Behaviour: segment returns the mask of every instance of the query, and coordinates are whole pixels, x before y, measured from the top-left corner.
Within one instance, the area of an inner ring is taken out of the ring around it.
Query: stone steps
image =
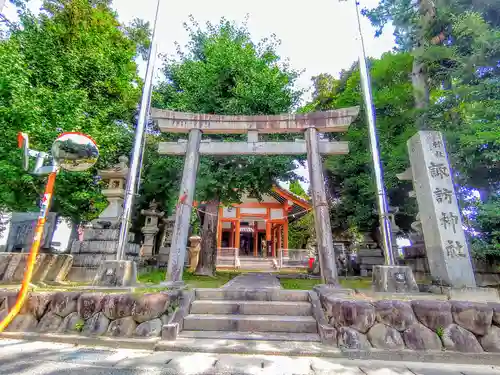
[[[195,289],[195,300],[211,300],[254,301],[278,301],[309,302],[309,296],[308,291],[296,290],[265,289],[226,289]]]
[[[190,331],[228,331],[251,332],[274,332],[297,333],[317,333],[317,324],[315,319],[311,316],[292,316],[270,315],[236,315],[214,314],[190,314],[184,320],[184,329]]]
[[[236,277],[219,289],[194,289],[194,299],[190,306],[189,313],[183,320],[183,330],[179,336],[184,340],[209,340],[220,343],[226,341],[281,342],[292,342],[315,343],[321,341],[318,332],[318,325],[314,316],[309,291],[299,290],[282,290],[278,278],[269,273],[247,273]]]
[[[254,315],[272,315],[295,316],[310,316],[312,312],[310,303],[297,301],[250,301],[244,300],[240,301],[236,300],[197,300],[192,303],[190,313],[193,314],[231,314]]]
[[[316,333],[284,333],[270,332],[266,333],[258,332],[212,331],[182,331],[180,338],[208,339],[215,340],[249,340],[272,341],[276,341],[281,342],[285,341],[302,342],[320,342],[320,336]]]

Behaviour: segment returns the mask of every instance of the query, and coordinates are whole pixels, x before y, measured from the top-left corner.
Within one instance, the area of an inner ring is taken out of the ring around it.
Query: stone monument
[[[71,248],[71,253],[74,257],[73,266],[69,275],[70,280],[75,281],[86,281],[95,280],[96,273],[101,265],[108,261],[116,259],[116,254],[119,235],[119,229],[123,207],[122,207],[125,190],[125,186],[128,170],[126,157],[122,156],[119,159],[119,163],[109,170],[103,170],[98,172],[103,181],[106,185],[106,189],[101,190],[103,194],[108,200],[109,204],[97,219],[93,220],[90,227],[85,228],[83,236],[83,241],[74,241]],[[138,259],[140,244],[132,243],[134,239],[134,234],[130,233],[126,251],[127,259],[131,261]],[[109,285],[116,281],[116,276],[111,275],[112,272],[105,271],[108,273]]]
[[[143,250],[143,254],[140,255],[146,259],[154,257],[155,238],[159,230],[158,225],[158,221],[164,216],[164,212],[160,212],[157,208],[158,204],[153,200],[150,204],[149,209],[145,210],[141,210],[141,214],[145,216],[145,224],[141,230],[144,235]]]
[[[24,213],[18,212],[14,212],[11,217],[10,224],[10,228],[7,239],[6,248],[6,252],[29,252],[33,241],[34,231],[38,220],[39,212],[28,212]],[[42,253],[44,249],[50,249],[53,235],[57,225],[56,220],[57,218],[55,213],[49,213],[47,217],[40,248],[41,248]]]
[[[415,192],[418,203],[429,267],[434,283],[455,288],[475,287],[476,283],[469,252],[462,223],[461,215],[452,179],[452,173],[448,159],[442,134],[435,131],[420,131],[408,141],[411,166]]]
[[[172,234],[175,220],[175,216],[170,216],[163,219],[164,227],[163,232],[163,236],[162,238],[158,256],[158,266],[161,268],[167,268],[168,262],[171,247],[172,239]]]
[[[379,265],[384,265],[385,261],[382,249],[378,245],[373,239],[370,233],[364,233],[362,241],[358,244],[354,246],[354,249],[357,254],[357,259],[360,269],[360,276],[366,277],[372,275],[373,267]]]

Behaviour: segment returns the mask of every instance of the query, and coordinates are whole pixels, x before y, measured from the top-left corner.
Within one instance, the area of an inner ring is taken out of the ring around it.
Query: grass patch
[[[322,283],[322,281],[318,279],[280,279],[280,283],[284,289],[309,290],[313,288],[314,286]],[[372,278],[361,278],[357,279],[353,278],[354,279],[340,279],[339,281],[341,286],[345,288],[354,289],[370,289],[372,284]]]
[[[189,272],[185,271],[183,275],[183,281],[187,284],[189,288],[219,288],[241,273],[237,273],[239,272],[223,271],[218,271],[214,277],[208,276],[199,276]],[[161,282],[165,281],[165,271],[161,270],[152,270],[154,271],[139,274],[138,279],[140,283],[151,284],[158,284]]]
[[[138,277],[138,283],[159,284],[165,281],[166,272],[165,271],[156,269],[149,272],[144,272],[139,274]]]
[[[281,286],[285,289],[306,290],[310,290],[316,285],[321,284],[321,280],[315,279],[280,279]]]
[[[207,276],[199,276],[188,272],[184,272],[183,278],[186,284],[191,288],[218,288],[225,284],[235,277],[241,273],[233,272],[223,272],[217,271],[215,277]]]
[[[342,287],[352,289],[371,289],[372,287],[372,279],[371,277],[368,277],[364,278],[357,278],[341,279],[339,280]]]

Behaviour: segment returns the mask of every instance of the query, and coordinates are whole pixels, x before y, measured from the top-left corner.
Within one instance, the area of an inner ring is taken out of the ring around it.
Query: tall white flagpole
[[[357,0],[346,0],[353,1],[356,14],[359,45],[359,63],[362,89],[364,98],[365,108],[368,125],[371,152],[377,191],[377,200],[381,232],[383,239],[383,247],[385,258],[385,263],[390,266],[395,265],[393,250],[391,227],[391,222],[389,217],[387,196],[385,190],[381,159],[380,156],[376,125],[376,118],[372,95],[370,75],[368,69],[364,41],[362,31],[359,8],[359,4]]]
[[[137,185],[138,172],[140,167],[144,133],[149,111],[152,87],[154,64],[156,56],[156,30],[161,0],[158,0],[156,10],[147,66],[143,89],[138,120],[135,135],[134,145],[127,183],[124,202],[123,211],[120,229],[116,260],[123,260],[125,253],[125,248],[127,241],[134,198]]]

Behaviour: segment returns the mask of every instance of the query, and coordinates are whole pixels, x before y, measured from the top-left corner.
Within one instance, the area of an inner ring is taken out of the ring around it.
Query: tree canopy
[[[59,173],[52,210],[76,222],[89,220],[97,216],[106,203],[100,192],[99,182],[95,177],[96,169],[115,164],[120,154],[129,155],[133,133],[133,123],[140,92],[141,82],[137,74],[136,57],[149,38],[146,24],[135,25],[125,28],[118,23],[115,12],[110,8],[110,2],[101,0],[48,0],[43,2],[40,15],[32,14],[21,0],[17,2],[19,17],[19,23],[9,24],[9,37],[0,42],[0,125],[4,142],[0,151],[0,211],[17,210],[36,210],[40,194],[43,190],[43,179],[27,174],[21,169],[20,154],[17,148],[16,133],[22,131],[29,134],[31,147],[43,151],[49,151],[53,140],[63,131],[77,131],[90,135],[98,144],[100,152],[99,161],[95,168],[84,173]]]
[[[222,18],[218,24],[207,23],[205,27],[199,26],[193,18],[185,26],[191,40],[185,47],[178,46],[177,56],[165,58],[163,70],[165,80],[155,89],[154,106],[180,111],[229,115],[257,115],[285,113],[291,111],[298,103],[302,92],[293,87],[299,74],[281,61],[276,52],[277,40],[274,36],[254,44],[245,24],[238,25]],[[212,218],[217,216],[219,203],[234,203],[239,201],[244,194],[250,194],[258,197],[270,190],[277,180],[285,181],[300,178],[294,174],[296,158],[287,156],[269,156],[265,157],[243,156],[231,157],[203,157],[200,162],[197,183],[196,196],[199,201],[212,202],[206,214]],[[203,251],[200,264],[211,269],[205,272],[213,272],[213,258],[205,265],[204,254],[208,252],[215,253],[215,228],[205,226],[202,245]],[[228,142],[245,139],[239,136],[213,135],[212,140]],[[213,220],[206,220],[208,226]]]
[[[183,48],[178,48],[177,58],[165,58],[163,71],[166,79],[156,89],[154,106],[180,111],[200,113],[243,115],[276,114],[288,112],[298,103],[301,93],[293,87],[298,73],[288,67],[286,63],[280,63],[280,59],[275,50],[278,41],[273,37],[256,44],[252,41],[245,24],[240,26],[222,19],[217,26],[209,23],[202,29],[192,18],[190,23],[185,25],[190,37],[190,42]],[[260,157],[247,157],[236,156],[227,158],[202,157],[197,182],[197,199],[204,201],[215,199],[228,203],[238,202],[244,192],[259,195],[269,190],[277,179],[286,181],[294,178],[295,158],[278,156]],[[215,135],[210,137],[218,141],[232,141],[245,139],[238,136]]]
[[[476,254],[483,253],[500,255],[498,251],[499,213],[496,209],[500,187],[499,160],[500,150],[499,103],[500,43],[498,8],[488,1],[471,2],[467,0],[421,1],[416,3],[403,0],[382,0],[377,8],[363,11],[377,29],[378,36],[389,21],[395,26],[396,52],[369,61],[385,181],[391,205],[401,208],[395,219],[403,231],[408,231],[415,215],[415,201],[406,196],[412,185],[397,180],[396,175],[408,167],[406,142],[419,128],[444,131],[463,212],[469,213],[467,220]],[[331,157],[326,160],[326,181],[331,197],[333,229],[344,231],[352,228],[363,231],[373,231],[377,224],[375,195],[365,118],[362,112],[347,133],[336,137],[350,142],[350,155]],[[301,109],[305,111],[340,108],[361,102],[359,72],[355,63],[349,70],[342,71],[337,79],[325,73],[313,78],[315,89],[312,101]],[[481,202],[471,198],[473,190],[481,194]]]
[[[424,0],[416,3],[403,0],[382,0],[376,8],[362,11],[377,29],[376,35],[380,35],[385,25],[390,22],[395,26],[396,52],[369,61],[385,181],[391,205],[400,207],[400,212],[395,218],[402,231],[408,231],[416,213],[415,200],[406,196],[412,185],[397,180],[396,175],[408,167],[406,142],[419,128],[444,131],[463,212],[468,213],[467,221],[476,255],[496,253],[498,257],[499,210],[495,210],[500,188],[500,129],[499,124],[500,22],[498,8],[490,1],[449,0],[434,2]],[[375,198],[375,187],[373,182],[366,121],[362,112],[347,133],[339,135],[338,139],[350,141],[350,155],[328,158],[325,162],[327,184],[331,197],[333,229],[343,231],[349,228],[372,232],[377,225]],[[301,109],[305,111],[340,108],[361,102],[359,72],[355,63],[350,69],[340,72],[339,78],[324,74],[312,78],[315,89],[312,101]],[[473,191],[479,191],[481,198],[480,202],[473,198]]]
[[[409,165],[406,149],[406,140],[415,133],[412,87],[408,77],[411,71],[412,57],[406,53],[386,53],[379,59],[370,61],[370,71],[372,80],[374,103],[376,110],[379,139],[384,170],[385,182],[391,204],[401,208],[397,219],[400,226],[405,230],[409,229],[414,216],[415,204],[406,197],[412,185],[396,179],[396,174],[400,173]],[[353,227],[362,232],[374,232],[378,224],[375,195],[376,188],[372,174],[372,163],[369,144],[368,129],[362,103],[360,114],[351,125],[346,133],[334,136],[338,140],[349,141],[350,154],[327,157],[325,161],[325,176],[331,202],[332,230],[339,234]],[[356,63],[347,71],[343,71],[338,79],[328,75],[314,77],[315,90],[312,101],[302,110],[328,110],[349,107],[363,102],[360,89],[360,73]]]

